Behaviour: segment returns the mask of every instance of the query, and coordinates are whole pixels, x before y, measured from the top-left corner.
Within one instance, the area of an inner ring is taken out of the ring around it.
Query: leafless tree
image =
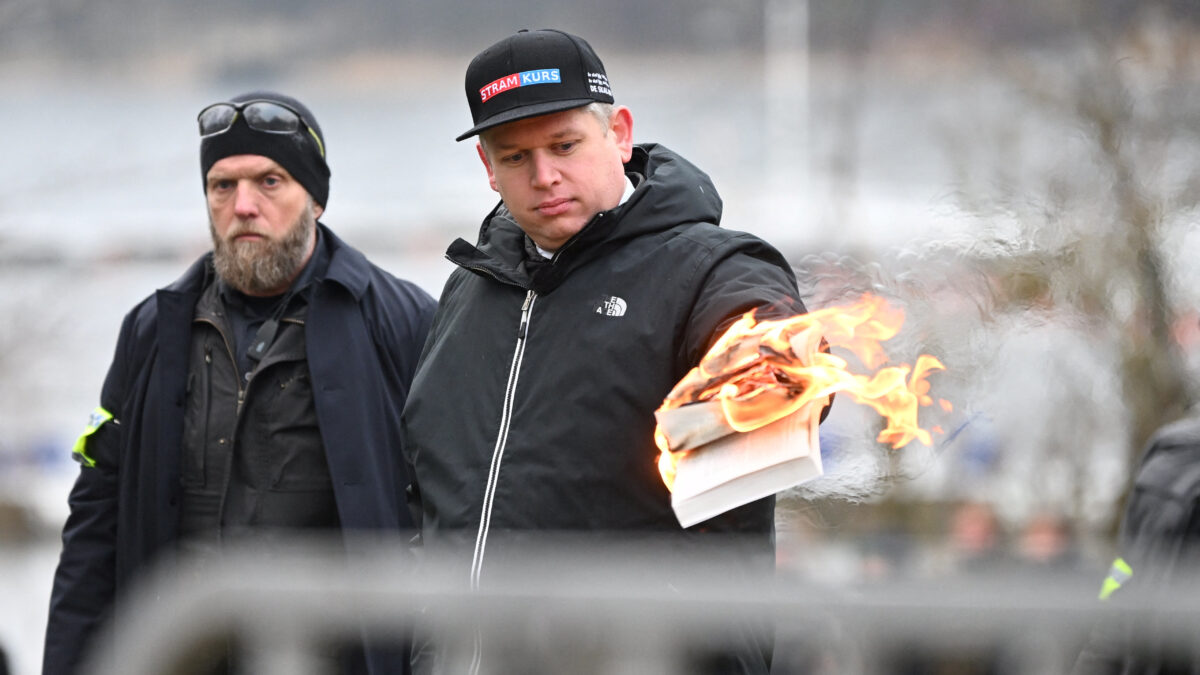
[[[1051,49],[997,50],[1004,74],[1038,122],[1036,147],[1026,138],[1020,162],[989,165],[990,179],[962,192],[964,207],[992,225],[984,230],[995,248],[1007,254],[993,258],[999,287],[997,312],[1013,314],[1042,310],[1075,327],[1080,336],[1106,346],[1113,362],[1097,366],[1110,369],[1126,413],[1123,445],[1132,464],[1155,429],[1181,416],[1196,396],[1175,329],[1181,320],[1193,322],[1199,294],[1182,253],[1200,200],[1196,105],[1200,39],[1198,25],[1174,15],[1169,3],[1141,3],[1137,12],[1114,21],[1111,16],[1094,16],[1082,3],[1063,3],[1075,13],[1076,31]],[[1084,445],[1074,451],[1077,464],[1095,462],[1088,445],[1096,439],[1080,427],[1081,411],[1066,409],[1056,436],[1061,443]],[[1022,142],[1009,119],[990,130],[1005,142]],[[1086,397],[1071,404],[1087,408]]]

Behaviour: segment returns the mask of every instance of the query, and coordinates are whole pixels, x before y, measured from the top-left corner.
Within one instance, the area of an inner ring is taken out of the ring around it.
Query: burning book
[[[843,392],[880,413],[889,423],[877,439],[898,449],[914,439],[931,445],[930,433],[917,425],[917,407],[932,403],[926,378],[931,370],[944,368],[936,358],[923,354],[913,369],[906,365],[878,368],[887,359],[879,343],[897,335],[904,315],[876,296],[866,296],[850,307],[833,307],[781,320],[757,321],[750,311],[723,333],[699,364],[675,386],[656,413],[660,472],[672,495],[672,505],[682,526],[687,527],[730,509],[818,477],[823,474],[817,429],[822,412],[833,392]],[[822,348],[822,337],[830,347],[848,348],[868,369],[878,369],[871,375],[851,373],[848,362]]]
[[[812,415],[812,404],[749,433],[735,431],[723,422],[720,401],[707,401],[687,405],[657,415],[661,427],[671,428],[688,438],[681,450],[663,455],[673,460],[672,506],[682,527],[687,527],[706,520],[737,506],[778,492],[823,475],[817,429],[821,412]],[[697,445],[690,444],[703,437],[714,438]]]

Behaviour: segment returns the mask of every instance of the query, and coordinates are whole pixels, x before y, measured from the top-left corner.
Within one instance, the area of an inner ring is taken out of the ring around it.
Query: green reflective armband
[[[1121,558],[1117,558],[1113,563],[1108,574],[1103,583],[1099,596],[1099,600],[1106,600],[1127,581],[1133,576],[1133,571],[1126,561]]]
[[[90,416],[87,427],[75,442],[72,452],[72,457],[81,463],[89,467],[94,467],[96,463],[94,459],[87,454],[87,444],[88,438],[101,428],[104,424],[113,419],[113,415],[102,407],[97,407]]]

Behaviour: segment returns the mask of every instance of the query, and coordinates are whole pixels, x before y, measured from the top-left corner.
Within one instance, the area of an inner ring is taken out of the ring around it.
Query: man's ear
[[[480,142],[476,142],[476,148],[479,156],[486,169],[490,186],[494,191],[499,192],[492,167],[485,151]]]
[[[625,106],[618,106],[614,111],[609,124],[610,133],[614,133],[616,144],[621,153],[622,162],[628,162],[632,156],[633,138],[633,121],[632,114],[629,108]]]
[[[314,203],[313,207],[314,219],[319,219],[324,212],[324,208],[322,205]]]

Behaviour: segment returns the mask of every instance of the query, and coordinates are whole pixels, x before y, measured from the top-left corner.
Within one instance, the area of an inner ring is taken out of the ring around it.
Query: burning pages
[[[786,364],[803,362],[819,348],[820,336],[813,327],[793,335],[753,333],[750,314],[728,331],[699,365],[677,384],[656,414],[658,425],[656,440],[661,450],[660,470],[672,493],[672,506],[681,525],[687,528],[738,506],[794,486],[823,474],[817,429],[827,395],[814,391],[809,382],[789,376]]]
[[[822,410],[834,392],[842,392],[853,401],[869,406],[887,421],[876,440],[899,449],[914,439],[931,446],[931,432],[918,425],[918,408],[932,404],[928,374],[945,368],[936,357],[921,354],[913,365],[882,366],[887,359],[880,343],[897,335],[905,315],[877,296],[867,294],[849,306],[835,306],[780,320],[757,321],[752,311],[743,316],[722,335],[697,366],[674,387],[656,413],[658,425],[654,438],[660,450],[659,469],[665,484],[673,493],[671,505],[684,528],[733,508],[823,475],[817,430]],[[869,372],[853,373],[847,360],[821,349],[822,338],[831,346],[849,351]],[[941,399],[942,408],[948,412],[953,406]]]

